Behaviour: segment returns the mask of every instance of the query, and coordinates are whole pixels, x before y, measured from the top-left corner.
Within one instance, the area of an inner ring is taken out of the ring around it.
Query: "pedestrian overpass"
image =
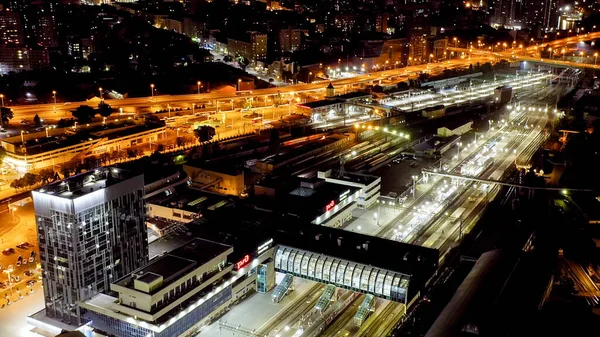
[[[319,282],[333,285],[337,287],[372,295],[382,298],[399,302],[407,302],[407,291],[409,286],[410,276],[405,274],[362,264],[347,260],[303,250],[285,246],[278,246],[275,255],[275,267],[276,271]]]
[[[281,230],[273,239],[277,244],[274,248],[273,255],[275,271],[318,282],[402,303],[410,301],[438,269],[439,254],[437,250],[329,227],[312,225],[303,227],[299,230],[286,231],[283,235]]]

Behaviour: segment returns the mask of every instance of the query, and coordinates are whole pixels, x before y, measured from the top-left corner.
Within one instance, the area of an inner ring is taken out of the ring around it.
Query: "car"
[[[22,265],[26,265],[28,263],[28,259],[27,258],[23,258],[25,259],[22,259]]]
[[[17,243],[16,247],[21,249],[25,249],[31,246],[28,242],[22,242],[18,244]]]
[[[0,288],[4,289],[8,286],[7,285],[5,282],[1,282],[0,280]]]
[[[9,248],[7,248],[2,251],[3,254],[6,255],[10,255],[15,253],[15,249],[11,247]]]
[[[20,276],[15,276],[14,278],[14,282],[20,282],[21,280]]]
[[[34,275],[34,272],[30,270],[26,270],[23,274],[28,277],[30,277]]]

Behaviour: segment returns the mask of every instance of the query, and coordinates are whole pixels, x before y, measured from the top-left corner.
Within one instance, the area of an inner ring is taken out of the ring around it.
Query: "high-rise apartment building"
[[[410,37],[410,42],[408,64],[410,65],[422,63],[427,61],[427,41],[425,35],[414,35]]]
[[[58,46],[57,30],[56,30],[54,14],[40,14],[36,28],[37,42],[39,46],[52,48]]]
[[[29,57],[27,48],[22,46],[0,46],[0,74],[3,75],[13,71],[16,72],[26,70],[30,70]]]
[[[280,50],[282,52],[292,52],[299,49],[301,43],[302,29],[286,28],[288,29],[281,29],[279,34]]]
[[[111,283],[147,263],[148,259],[148,245],[145,221],[144,188],[143,175],[136,175],[118,168],[105,167],[71,177],[61,182],[54,183],[32,192],[39,240],[40,258],[42,265],[46,316],[72,324],[81,323],[81,312],[78,303],[90,298],[98,293],[109,291]]]
[[[17,12],[6,11],[2,11],[0,14],[0,39],[2,43],[9,44],[23,44],[23,27],[21,21],[21,14]]]
[[[523,0],[523,15],[524,23],[529,27],[539,27],[546,29],[553,27],[557,17],[557,0],[544,0],[540,1],[528,0]]]
[[[248,34],[240,38],[228,38],[228,52],[234,56],[243,56],[251,62],[254,62],[267,56],[267,35],[262,33],[252,32],[248,32]]]

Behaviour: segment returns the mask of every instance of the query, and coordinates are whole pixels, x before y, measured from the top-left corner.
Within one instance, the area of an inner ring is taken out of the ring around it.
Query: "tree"
[[[252,108],[253,104],[253,98],[246,98],[243,102],[243,107],[244,109],[248,109]]]
[[[33,119],[34,128],[35,127],[40,127],[42,125],[41,120],[41,119],[38,114],[36,114]]]
[[[89,106],[85,105],[80,105],[76,110],[72,112],[73,117],[75,117],[79,123],[87,123],[92,120],[95,114],[95,112],[93,108]]]
[[[44,183],[49,183],[52,178],[53,180],[55,176],[55,172],[50,168],[46,168],[48,169],[43,169],[39,171],[39,179]]]
[[[61,166],[60,172],[63,176],[63,178],[65,178],[69,177],[71,172],[71,168],[67,167],[68,166],[63,166],[62,168]]]
[[[39,176],[35,174],[29,172],[24,174],[23,179],[25,183],[26,186],[32,186],[36,184],[39,180]]]
[[[280,143],[280,139],[279,130],[274,128],[275,129],[271,129],[270,134],[270,140],[269,142],[271,150],[275,152],[277,154],[279,151]]]
[[[14,116],[12,109],[5,107],[1,107],[0,110],[2,121],[2,123],[3,125],[8,124],[9,120],[13,118]]]
[[[273,106],[276,108],[280,106],[282,101],[282,97],[281,93],[277,93],[273,98]]]
[[[226,62],[231,62],[233,61],[233,57],[229,55],[225,55],[223,58],[223,61]]]
[[[215,130],[213,127],[207,126],[200,126],[200,127],[194,130],[194,134],[198,139],[200,142],[204,142],[209,141],[215,136]]]
[[[98,104],[98,106],[99,114],[103,117],[109,117],[111,114],[113,110],[113,108],[108,104],[103,101]]]
[[[13,189],[18,190],[24,187],[25,187],[24,181],[23,178],[17,178],[19,179],[15,179],[10,183],[10,187],[15,188]]]
[[[138,155],[138,151],[135,149],[131,149],[127,151],[127,154],[128,158],[134,158]]]

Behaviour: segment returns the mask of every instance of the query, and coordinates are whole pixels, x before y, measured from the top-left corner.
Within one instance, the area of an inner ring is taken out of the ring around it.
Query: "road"
[[[342,90],[346,87],[367,82],[376,82],[392,78],[400,81],[424,71],[430,71],[431,65],[438,68],[440,73],[445,68],[449,69],[467,67],[471,64],[496,60],[500,58],[510,59],[515,50],[505,50],[507,51],[486,55],[480,55],[469,58],[461,58],[430,64],[415,65],[402,68],[378,71],[353,77],[333,80],[331,82],[337,90]],[[216,93],[218,92],[208,93],[177,95],[164,95],[149,97],[140,97],[120,99],[108,99],[104,101],[115,108],[147,107],[151,110],[158,110],[163,109],[169,104],[186,104],[191,107],[191,103],[212,102],[220,101],[222,104],[242,98],[235,93],[228,92]],[[81,102],[71,102],[67,105],[63,102],[43,104],[18,106],[12,106],[16,119],[31,119],[36,114],[43,118],[55,119],[66,111],[90,103],[83,101]],[[279,93],[284,94],[290,94],[306,92],[312,92],[324,90],[324,83],[310,83],[253,90],[252,97],[262,97],[275,95]],[[556,48],[584,41],[600,38],[600,31],[576,36],[573,36],[544,43],[544,47]],[[526,51],[533,51],[535,47],[527,47]]]

